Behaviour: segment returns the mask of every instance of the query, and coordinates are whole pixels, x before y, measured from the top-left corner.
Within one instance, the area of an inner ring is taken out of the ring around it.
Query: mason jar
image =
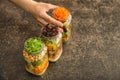
[[[48,49],[47,48],[49,61],[53,62],[57,61],[60,57],[62,53],[62,34],[63,33],[59,32],[58,27],[51,25],[47,25],[47,26],[43,28],[41,32],[42,32],[42,38]],[[50,32],[50,34],[49,34],[47,36],[47,32],[48,33]],[[46,28],[46,33],[43,31],[45,31]],[[55,35],[49,35],[52,34],[53,34]],[[50,27],[51,30],[49,30]]]
[[[47,48],[43,42],[42,42],[40,38],[29,38],[29,39],[25,41],[23,53],[23,55],[25,62],[25,67],[27,71],[35,75],[39,76],[43,74],[46,70],[49,64],[48,56],[47,52]]]
[[[71,26],[70,28],[71,24],[72,14],[71,16],[70,11],[63,7],[59,7],[53,11],[53,17],[58,20],[62,22],[63,24],[63,30],[64,32],[62,34],[62,40],[64,41],[68,41],[71,35]]]

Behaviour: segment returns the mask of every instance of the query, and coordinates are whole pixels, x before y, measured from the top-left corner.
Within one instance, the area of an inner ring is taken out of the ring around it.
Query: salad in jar
[[[63,42],[64,41],[68,41],[70,37],[71,33],[71,29],[70,25],[72,17],[69,11],[70,10],[65,9],[67,8],[61,7],[59,7],[53,11],[53,17],[58,20],[62,22],[63,24],[63,31],[64,31],[62,35]]]
[[[47,51],[47,47],[45,45],[42,41],[41,38],[37,37],[33,38],[30,38],[26,41],[25,42],[24,47],[23,54],[25,61],[25,66],[27,71],[35,75],[38,75],[39,76],[43,74],[46,70],[49,64]]]
[[[42,38],[46,45],[48,49],[47,48],[49,61],[53,62],[57,61],[60,57],[62,53],[62,33],[60,32],[59,31],[57,26],[53,25],[49,25],[45,26],[42,30]]]

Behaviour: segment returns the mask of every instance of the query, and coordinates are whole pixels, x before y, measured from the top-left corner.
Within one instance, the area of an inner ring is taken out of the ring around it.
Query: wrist
[[[38,2],[31,0],[31,1],[28,5],[27,9],[25,10],[33,14],[35,11],[36,6]]]
[[[38,3],[36,1],[30,0],[31,1],[26,4],[24,9],[27,11],[31,13],[33,13],[35,9],[35,5]]]
[[[34,10],[34,7],[37,2],[32,0],[9,0],[14,3],[18,6],[29,12],[31,12],[31,10]]]

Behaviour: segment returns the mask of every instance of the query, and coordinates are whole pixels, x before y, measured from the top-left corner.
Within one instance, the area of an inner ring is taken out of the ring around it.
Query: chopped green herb
[[[29,38],[25,43],[25,50],[27,51],[31,54],[33,54],[41,50],[44,44],[43,43],[40,38]]]
[[[62,37],[67,37],[67,33],[65,32],[64,32]]]
[[[33,67],[34,66],[37,66],[41,64],[41,62],[39,61],[34,61],[36,62],[32,62]]]

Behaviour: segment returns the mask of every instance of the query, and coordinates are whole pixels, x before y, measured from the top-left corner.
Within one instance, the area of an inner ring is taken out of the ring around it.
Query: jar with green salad
[[[47,26],[43,27],[41,33],[42,31],[42,38],[48,49],[48,57],[50,62],[54,62],[57,61],[60,57],[62,53],[62,33],[60,32],[58,27],[54,25],[50,25],[48,24]]]
[[[46,70],[49,64],[47,51],[47,47],[45,45],[42,41],[40,37],[35,37],[33,38],[29,38],[29,39],[25,41],[24,47],[23,54],[25,61],[25,66],[27,71],[35,75],[39,76],[43,74]]]

